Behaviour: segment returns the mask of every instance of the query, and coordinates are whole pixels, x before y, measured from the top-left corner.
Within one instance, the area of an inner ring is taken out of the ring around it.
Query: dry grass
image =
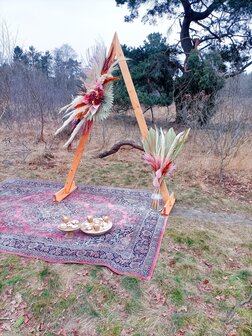
[[[177,173],[168,179],[169,189],[175,189],[177,201],[190,206],[219,210],[250,212],[250,206],[252,183],[251,174],[252,160],[250,150],[252,139],[245,144],[226,168],[224,179],[223,190],[218,189],[218,158],[212,153],[205,140],[206,136],[202,130],[192,132],[185,149],[177,161]],[[134,118],[128,116],[124,119],[120,118],[108,120],[103,124],[99,124],[94,126],[88,148],[82,159],[76,178],[77,183],[100,185],[124,186],[132,188],[151,188],[151,173],[149,169],[142,161],[142,155],[139,151],[130,149],[125,147],[115,154],[105,159],[94,159],[94,155],[118,141],[126,138],[139,141],[139,131]],[[48,180],[64,182],[66,176],[71,164],[74,152],[69,153],[61,147],[66,139],[65,135],[54,138],[52,134],[57,127],[54,122],[46,131],[46,137],[47,143],[36,143],[36,135],[27,124],[11,130],[1,129],[0,142],[2,158],[0,162],[0,181],[11,176],[26,178],[40,178]],[[165,114],[161,116],[165,122]]]
[[[251,292],[252,270],[252,227],[221,224],[171,217],[163,241],[157,265],[151,281],[141,281],[133,277],[122,277],[105,268],[86,265],[73,265],[49,264],[40,260],[33,260],[0,254],[0,335],[25,336],[29,335],[62,336],[124,336],[128,335],[137,336],[207,335],[248,336],[252,334],[251,302],[246,302]],[[169,182],[170,188],[175,190],[178,204],[217,211],[224,210],[239,213],[251,213],[251,205],[248,200],[249,192],[245,187],[250,181],[248,153],[252,144],[247,144],[226,169],[237,192],[230,187],[220,191],[211,176],[215,176],[217,166],[216,159],[202,144],[203,134],[198,132],[193,134],[183,154],[178,161],[176,174]],[[100,125],[95,126],[87,152],[83,158],[76,179],[77,183],[120,186],[132,188],[151,188],[151,174],[148,168],[142,164],[141,153],[124,148],[116,154],[103,160],[92,158],[96,153],[122,138],[138,139],[139,133],[135,124],[118,120],[111,120],[106,123],[106,130]],[[13,176],[25,178],[36,178],[64,182],[74,154],[62,150],[63,138],[52,139],[52,128],[46,130],[47,144],[36,144],[35,135],[27,126],[11,132],[2,128],[0,138],[1,149],[0,180]]]

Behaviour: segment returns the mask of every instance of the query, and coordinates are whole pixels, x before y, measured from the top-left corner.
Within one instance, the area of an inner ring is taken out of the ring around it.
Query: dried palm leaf
[[[103,120],[107,118],[113,105],[114,96],[113,93],[113,81],[120,79],[112,76],[112,73],[120,60],[113,62],[111,54],[106,59],[106,49],[104,43],[100,42],[87,51],[87,64],[84,69],[85,79],[81,79],[82,81],[81,91],[77,97],[69,104],[60,109],[60,113],[64,113],[63,117],[65,120],[62,126],[57,130],[55,134],[59,134],[65,127],[71,123],[77,126],[73,128],[70,137],[64,146],[65,147],[70,145],[76,135],[85,125],[86,121],[99,120]]]

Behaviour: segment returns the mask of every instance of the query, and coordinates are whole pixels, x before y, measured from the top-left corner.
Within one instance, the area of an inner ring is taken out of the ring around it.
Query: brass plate
[[[70,232],[78,230],[80,227],[80,226],[78,223],[77,226],[75,228],[69,227],[63,228],[65,227],[61,227],[61,223],[58,227],[58,229],[64,232]]]
[[[101,219],[99,217],[100,222],[103,222],[105,226],[98,231],[93,230],[95,229],[88,230],[85,228],[84,227],[85,225],[89,225],[91,224],[87,221],[83,222],[85,223],[80,224],[80,230],[85,233],[91,235],[100,235],[104,234],[109,231],[112,227],[113,225],[111,221],[105,222]],[[94,220],[96,219],[98,218],[94,218]]]

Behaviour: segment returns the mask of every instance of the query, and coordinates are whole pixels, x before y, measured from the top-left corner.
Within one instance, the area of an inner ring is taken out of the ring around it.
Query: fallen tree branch
[[[131,140],[124,140],[116,143],[109,149],[102,152],[96,155],[95,158],[102,158],[106,157],[115,153],[123,146],[129,146],[135,149],[137,149],[141,151],[143,151],[143,147],[140,145]]]

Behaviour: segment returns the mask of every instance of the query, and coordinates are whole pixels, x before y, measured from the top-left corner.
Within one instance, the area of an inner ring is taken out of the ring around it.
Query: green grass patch
[[[140,281],[138,278],[130,276],[126,276],[122,279],[121,283],[122,287],[131,293],[131,296],[125,301],[124,305],[124,309],[128,314],[132,314],[138,311],[142,308],[141,297],[142,297],[142,293],[140,285]]]
[[[121,283],[122,287],[129,291],[130,292],[137,297],[141,297],[142,296],[142,292],[140,286],[140,280],[138,278],[130,276],[126,276],[122,279]]]
[[[241,307],[237,309],[237,313],[240,314],[238,315],[247,320],[248,320],[249,324],[250,322],[252,327],[252,316],[251,309],[245,307]]]
[[[183,305],[185,300],[184,297],[184,293],[181,289],[177,288],[173,289],[170,293],[169,291],[168,296],[171,302],[177,306],[179,306]]]
[[[50,297],[50,293],[49,289],[44,289],[41,294],[41,297],[44,298],[49,298]]]
[[[104,267],[96,265],[94,266],[93,266],[91,270],[90,275],[92,279],[96,279],[99,272],[103,270],[101,269]]]
[[[252,272],[248,270],[239,270],[241,271],[237,272],[235,276],[241,280],[244,281],[248,281],[252,276]]]
[[[10,286],[17,284],[19,282],[21,282],[25,280],[25,276],[21,275],[17,275],[15,276],[9,280],[6,281],[6,284]]]
[[[82,315],[83,314],[84,314],[90,317],[94,318],[98,318],[101,316],[99,311],[96,308],[93,303],[91,303],[89,299],[84,296],[83,295],[80,299],[79,297],[79,304],[77,310],[78,314]]]
[[[45,315],[49,314],[50,307],[53,305],[55,308],[55,304],[57,301],[57,295],[60,290],[60,286],[59,275],[54,271],[51,270],[48,265],[45,265],[42,270],[41,269],[38,273],[39,280],[43,282],[43,286],[44,288],[42,292],[38,295],[34,296],[32,291],[27,292],[26,297],[30,304],[33,312],[35,316]],[[56,310],[55,312],[56,316],[57,314]]]
[[[131,297],[127,299],[124,305],[124,310],[130,315],[140,311],[141,307],[142,309],[142,304],[138,297],[134,297],[136,296],[131,296]]]
[[[56,316],[60,316],[63,310],[64,311],[65,311],[71,308],[75,305],[76,301],[76,297],[75,295],[71,295],[66,298],[62,298],[57,301],[54,306],[54,317]]]
[[[251,281],[252,273],[248,270],[242,270],[230,275],[227,281],[229,285],[224,287],[226,288],[223,288],[223,293],[228,297],[234,297],[239,301],[243,301],[248,292],[250,292],[251,288]]]
[[[208,232],[200,231],[192,232],[189,234],[183,231],[181,231],[172,228],[167,230],[167,235],[175,241],[176,243],[188,245],[190,247],[196,247],[200,249],[200,250],[209,251],[210,248],[208,243],[214,238],[207,233]]]
[[[186,259],[186,254],[182,252],[178,251],[176,251],[174,257],[174,258],[176,262],[180,262]]]
[[[219,269],[214,269],[212,270],[211,275],[214,279],[216,283],[221,284],[223,284],[224,278],[228,278],[230,276],[230,272],[225,271],[218,268]]]
[[[244,244],[244,246],[251,250],[252,250],[252,241],[246,244]]]
[[[161,288],[165,291],[168,291],[170,287],[169,276],[170,278],[169,270],[167,264],[167,262],[158,262],[155,270],[154,277],[153,281]]]
[[[181,285],[182,284],[182,280],[181,276],[177,275],[176,275],[172,277],[174,278],[173,279],[176,284]]]
[[[244,326],[239,326],[238,333],[239,336],[251,336],[252,334],[252,325],[248,326],[246,325],[242,325]]]
[[[88,284],[84,287],[90,298],[93,296],[99,298],[100,304],[104,304],[108,305],[112,303],[116,298],[116,295],[112,289],[111,290],[108,286],[98,283],[100,282],[94,282],[96,283],[92,283]]]
[[[39,271],[39,275],[42,280],[44,280],[48,275],[49,277],[49,268],[47,264],[46,267],[45,265],[41,271]]]
[[[32,300],[34,301],[31,305],[32,310],[35,316],[38,317],[42,315],[48,315],[46,314],[50,312],[49,311],[47,308],[46,311],[44,311],[44,309],[49,307],[52,303],[53,302],[49,299],[51,298],[40,297],[36,297]]]
[[[172,321],[175,327],[175,329],[179,329],[184,326],[184,325],[186,321],[185,317],[183,315],[176,313],[172,315]]]
[[[28,278],[29,279],[34,273],[33,270],[28,268],[24,268],[20,262],[20,257],[14,256],[7,256],[6,259],[0,261],[0,292],[5,288],[9,286],[14,286],[24,284]]]
[[[110,287],[103,284],[99,282],[94,280],[86,285],[81,287],[81,292],[84,293],[78,296],[78,300],[76,303],[78,306],[78,314],[84,314],[90,317],[97,318],[102,316],[104,317],[109,315],[113,307],[117,301],[117,295]]]
[[[25,317],[21,316],[16,320],[15,325],[15,327],[18,328],[24,323],[24,318]]]
[[[59,275],[55,272],[50,269],[48,265],[47,265],[43,267],[43,268],[38,274],[40,279],[46,284],[47,288],[51,295],[53,291],[57,290],[60,286]]]
[[[201,274],[200,270],[196,264],[186,260],[185,261],[177,265],[175,269],[177,275],[186,282],[191,281],[198,279],[201,279],[200,272]]]
[[[98,335],[105,336],[120,336],[122,331],[122,326],[120,322],[118,321],[110,321],[107,323],[99,323],[96,329]]]
[[[94,284],[92,283],[88,283],[87,286],[86,284],[84,288],[87,293],[92,293],[92,292],[94,288]]]

